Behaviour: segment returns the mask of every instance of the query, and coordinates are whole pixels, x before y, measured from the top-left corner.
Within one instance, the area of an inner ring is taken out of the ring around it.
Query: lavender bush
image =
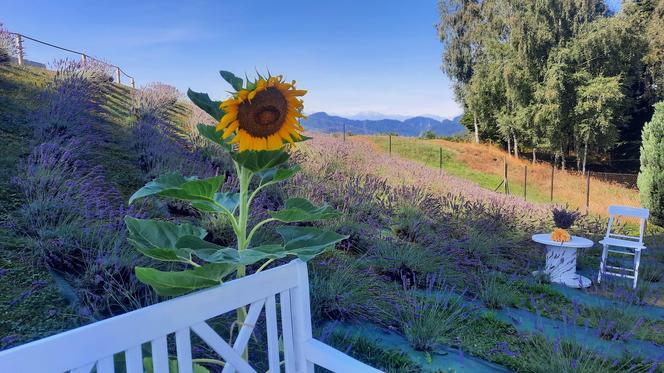
[[[16,55],[16,45],[14,41],[14,36],[8,32],[8,31],[0,21],[0,63],[8,62],[10,59]]]
[[[132,103],[131,108],[132,114],[139,120],[159,119],[163,120],[167,119],[168,112],[173,110],[174,106],[182,95],[175,87],[160,82],[156,82],[132,91],[131,98]]]

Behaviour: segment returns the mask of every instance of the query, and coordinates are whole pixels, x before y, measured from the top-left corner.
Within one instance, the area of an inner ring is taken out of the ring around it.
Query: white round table
[[[547,252],[544,273],[548,274],[551,282],[563,284],[569,287],[578,288],[585,288],[590,286],[591,280],[576,273],[577,249],[582,248],[588,248],[594,245],[593,241],[585,238],[575,236],[571,236],[571,240],[563,243],[551,239],[549,233],[544,234],[536,234],[532,236],[532,240],[538,243],[545,245]]]

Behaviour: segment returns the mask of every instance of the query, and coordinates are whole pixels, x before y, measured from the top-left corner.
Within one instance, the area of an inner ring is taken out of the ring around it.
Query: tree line
[[[532,152],[533,161],[544,153],[562,168],[569,167],[565,159],[575,159],[577,168],[585,172],[589,157],[601,160],[638,159],[642,127],[652,116],[654,103],[664,98],[664,0],[623,1],[618,12],[612,12],[602,0],[440,0],[438,32],[444,47],[442,68],[452,81],[456,99],[465,108],[462,122],[474,135],[474,140],[500,143],[516,156],[525,151]]]

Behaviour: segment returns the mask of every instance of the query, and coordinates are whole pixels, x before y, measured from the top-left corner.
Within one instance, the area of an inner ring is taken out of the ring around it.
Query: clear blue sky
[[[82,50],[120,66],[142,84],[154,81],[169,83],[184,91],[188,87],[220,98],[228,88],[218,75],[219,68],[252,76],[255,70],[284,74],[288,79],[297,79],[299,87],[310,91],[305,100],[305,112],[325,111],[344,114],[370,111],[406,115],[432,114],[449,117],[460,113],[460,107],[454,102],[449,81],[440,69],[442,48],[436,36],[437,9],[435,0],[345,0],[323,1],[306,0],[250,1],[51,1],[3,0],[1,20],[8,29],[76,50]],[[65,55],[26,41],[28,58],[42,63]]]
[[[310,90],[305,102],[305,112],[324,111],[346,115],[369,111],[395,115],[431,114],[450,118],[462,111],[454,101],[449,81],[440,70],[442,47],[437,38],[435,27],[438,15],[435,0],[341,0],[151,1],[53,1],[3,0],[1,20],[8,29],[99,57],[118,65],[136,78],[139,84],[160,81],[173,85],[184,91],[188,88],[209,92],[213,97],[222,98],[228,88],[219,76],[218,69],[225,69],[241,74],[269,70],[298,81],[299,88]],[[47,62],[66,55],[26,41],[28,58],[41,62]],[[608,0],[612,9],[619,8],[619,0]]]

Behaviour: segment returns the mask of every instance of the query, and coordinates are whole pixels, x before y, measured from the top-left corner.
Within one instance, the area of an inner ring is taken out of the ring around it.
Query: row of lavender
[[[441,343],[509,366],[520,371],[574,371],[575,365],[587,365],[594,371],[646,371],[658,365],[652,359],[629,356],[616,361],[607,358],[611,351],[593,352],[561,336],[553,341],[537,333],[524,335],[496,316],[512,309],[529,311],[533,317],[561,321],[571,328],[592,329],[591,335],[602,342],[637,339],[661,343],[664,336],[660,330],[664,325],[653,317],[644,317],[626,305],[620,310],[611,310],[595,305],[582,305],[558,292],[542,279],[534,279],[531,274],[543,261],[541,249],[529,242],[532,232],[552,230],[552,222],[546,208],[496,194],[450,176],[442,175],[416,163],[393,158],[369,151],[359,142],[343,142],[333,137],[318,134],[296,155],[305,170],[287,186],[287,193],[329,203],[343,212],[343,217],[333,223],[337,231],[350,235],[350,239],[340,245],[340,251],[312,266],[312,312],[319,322],[334,321],[377,323],[402,335],[414,349],[430,353],[439,352]],[[637,308],[648,302],[658,302],[658,289],[645,285],[635,292],[617,282],[594,290],[603,296],[609,296]],[[595,236],[602,234],[606,221],[585,215],[576,228],[582,235]],[[389,169],[398,169],[398,175],[385,173]]]
[[[14,181],[23,192],[25,201],[20,210],[15,229],[29,238],[29,250],[25,250],[37,265],[47,266],[54,275],[64,278],[75,298],[74,304],[82,318],[97,319],[134,309],[156,301],[153,292],[135,279],[133,268],[145,260],[127,245],[123,217],[128,216],[166,216],[170,214],[169,206],[144,205],[127,207],[127,198],[113,180],[118,179],[129,180],[137,186],[165,171],[178,170],[211,176],[220,168],[207,157],[201,156],[165,118],[176,105],[180,93],[171,87],[161,84],[153,84],[133,93],[131,99],[132,120],[129,128],[121,128],[108,122],[103,115],[109,94],[124,94],[110,83],[108,72],[99,66],[61,61],[55,64],[56,75],[43,92],[41,107],[30,120],[34,133],[34,146],[28,157],[19,165],[20,171]],[[120,161],[110,158],[105,150],[111,146],[119,146],[127,156],[125,170],[140,169],[139,173],[128,178],[110,174],[104,165]]]

